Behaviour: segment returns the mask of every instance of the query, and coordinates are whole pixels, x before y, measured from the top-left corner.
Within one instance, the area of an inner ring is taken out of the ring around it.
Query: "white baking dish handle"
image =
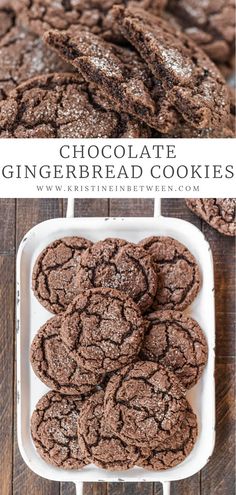
[[[75,483],[76,491],[76,495],[83,495],[83,483],[81,482],[77,482]]]
[[[67,206],[66,217],[69,218],[73,218],[74,216],[74,198],[68,198],[67,202]],[[154,217],[157,218],[161,215],[161,200],[160,198],[156,199],[158,198],[154,199]]]
[[[162,483],[163,495],[170,495],[170,492],[171,482],[167,481]]]

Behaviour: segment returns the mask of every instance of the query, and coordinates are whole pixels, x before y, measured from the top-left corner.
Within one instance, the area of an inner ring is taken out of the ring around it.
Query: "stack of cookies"
[[[126,470],[136,466],[154,470],[168,469],[182,462],[194,447],[198,430],[196,417],[186,397],[186,391],[197,383],[207,362],[207,345],[205,337],[197,322],[182,312],[194,301],[200,288],[200,272],[196,260],[186,247],[176,240],[168,237],[151,237],[143,240],[137,245],[121,239],[111,238],[94,243],[86,239],[77,237],[67,237],[55,241],[45,248],[36,261],[33,271],[32,281],[34,294],[42,305],[55,315],[40,328],[31,344],[31,364],[35,374],[52,390],[39,400],[31,420],[32,437],[37,450],[44,460],[58,467],[69,469],[79,469],[91,462],[106,470]]]
[[[214,0],[75,0],[59,0],[52,2],[48,0],[3,0],[0,6],[0,137],[82,138],[169,137],[233,137],[235,129],[235,100],[234,91],[228,87],[225,77],[229,77],[233,70],[235,30],[234,1],[228,0],[215,4]]]

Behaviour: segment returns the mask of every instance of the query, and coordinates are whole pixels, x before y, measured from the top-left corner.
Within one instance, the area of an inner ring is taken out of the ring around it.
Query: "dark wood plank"
[[[200,219],[189,210],[185,203],[184,199],[179,199],[172,198],[168,199],[163,199],[161,202],[161,210],[163,215],[176,218],[180,218],[184,220],[188,221],[192,223],[200,229],[201,229],[201,223],[202,225],[201,219]]]
[[[104,217],[108,216],[108,200],[106,199],[88,199],[82,198],[84,199],[76,199],[75,202],[75,216],[78,217],[90,216],[93,217],[99,216]],[[66,213],[67,200],[63,200],[63,213],[65,217]]]
[[[105,483],[84,483],[84,495],[107,495],[107,484]]]
[[[216,368],[216,414],[217,418],[216,439],[216,446],[212,458],[206,466],[201,472],[201,495],[233,495],[235,492],[235,434],[234,417],[235,397],[234,376],[235,370],[234,361],[228,358],[218,362]]]
[[[31,227],[44,220],[59,216],[62,216],[62,201],[53,199],[17,199],[16,222],[16,244],[18,245],[24,235]],[[34,474],[25,464],[19,452],[16,439],[16,430],[15,432],[14,460],[13,473],[13,491],[14,495],[22,495],[28,492],[31,495],[59,495],[60,491],[60,487],[59,483],[49,481]]]
[[[108,483],[107,486],[107,495],[153,495],[153,483]]]
[[[1,199],[0,202],[0,254],[14,254],[15,248],[15,199]]]
[[[134,216],[153,216],[153,201],[149,199],[110,199],[109,202],[109,216],[116,216],[120,217],[125,216],[129,217]]]
[[[13,438],[13,404],[14,382],[13,368],[14,360],[14,270],[14,257],[10,256],[0,256],[0,306],[1,310],[0,327],[0,449],[1,453],[0,474],[0,479],[1,485],[0,492],[5,495],[12,495],[12,460]]]
[[[60,495],[76,495],[75,483],[71,483],[67,482],[69,483],[60,483]]]

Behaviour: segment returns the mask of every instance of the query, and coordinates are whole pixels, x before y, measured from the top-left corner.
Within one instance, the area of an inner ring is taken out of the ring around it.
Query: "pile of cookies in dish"
[[[218,1],[216,6],[213,0],[57,0],[4,0],[0,7],[0,137],[83,138],[104,137],[233,137],[235,130],[235,98],[233,89],[229,87],[226,81],[233,71],[235,32],[235,2],[231,0]]]
[[[162,470],[170,468],[184,461],[194,447],[198,432],[197,418],[186,397],[186,391],[198,382],[206,365],[208,352],[206,339],[198,323],[183,312],[193,301],[199,292],[201,281],[200,270],[194,257],[185,246],[173,238],[152,236],[134,244],[118,238],[110,238],[94,243],[81,237],[68,237],[55,240],[42,251],[34,265],[32,280],[34,294],[40,303],[55,315],[40,328],[32,341],[30,356],[32,368],[40,380],[51,389],[37,404],[31,418],[31,428],[32,438],[38,452],[45,461],[64,469],[78,469],[90,463],[107,470],[126,470],[136,466],[151,470]]]

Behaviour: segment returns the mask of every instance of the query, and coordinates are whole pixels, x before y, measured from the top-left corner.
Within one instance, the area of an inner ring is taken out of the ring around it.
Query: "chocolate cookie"
[[[153,310],[168,309],[183,310],[191,304],[199,292],[200,286],[200,270],[194,257],[186,247],[178,241],[170,237],[154,236],[140,241],[139,245],[145,249],[152,257],[155,264],[156,271],[158,278],[158,286],[156,296],[152,306]]]
[[[71,67],[62,61],[50,48],[45,45],[41,39],[25,30],[19,25],[15,11],[11,7],[9,3],[4,4],[0,8],[0,58],[1,62],[0,67],[0,100],[5,98],[10,90],[14,88],[22,82],[37,75],[50,72],[70,71]]]
[[[120,239],[112,238],[108,238],[95,244],[87,249],[81,257],[77,279],[78,289],[87,289],[99,287],[108,287],[122,291],[132,298],[139,307],[142,313],[151,306],[157,290],[157,277],[154,265],[150,256],[144,249]]]
[[[186,388],[190,388],[197,383],[206,365],[208,352],[206,339],[200,327],[196,321],[182,313],[177,311],[166,310],[152,313],[147,316],[149,324],[141,350],[141,358],[160,363],[172,370],[183,384]]]
[[[66,32],[62,33],[58,31],[50,31],[43,36],[49,46],[53,48],[63,57],[65,61],[69,62],[80,71],[86,80],[96,85],[105,95],[115,109],[126,112],[145,122],[152,127],[163,133],[172,132],[176,127],[179,121],[179,117],[168,97],[159,80],[155,79],[145,62],[140,57],[137,53],[129,49],[120,47],[107,43],[97,36],[90,33],[80,32],[73,35]]]
[[[121,29],[122,34],[130,41],[147,63],[155,76],[167,93],[168,102],[173,105],[190,125],[198,129],[211,128],[223,128],[229,117],[229,101],[226,83],[223,77],[216,67],[202,50],[186,35],[176,29],[167,21],[150,15],[142,9],[131,7],[126,8],[117,6],[113,8],[114,15]]]
[[[236,236],[236,198],[203,198],[205,199],[197,198],[193,199],[187,199],[185,200],[188,207],[197,215],[205,221],[212,227],[221,233],[228,236]]]
[[[33,340],[31,345],[30,358],[32,367],[35,373],[45,385],[52,389],[64,394],[85,395],[95,390],[96,386],[103,381],[103,376],[79,367],[78,365],[70,355],[67,348],[63,342],[60,335],[61,323],[61,316],[56,316],[47,321],[39,330]]]
[[[177,18],[185,33],[189,35],[196,43],[203,48],[210,58],[217,62],[222,63],[227,62],[231,57],[234,51],[235,35],[235,4],[234,0],[202,0],[168,0],[168,10],[172,12]]]
[[[123,293],[112,289],[99,288],[99,289],[86,290],[78,295],[67,309],[64,315],[62,323],[61,335],[63,340],[70,350],[71,354],[78,363],[80,365],[86,369],[99,373],[114,371],[135,360],[140,350],[144,334],[145,324],[141,316],[140,310],[130,297]]]
[[[19,0],[14,0],[18,8],[22,23],[40,36],[46,31],[50,29],[67,30],[74,32],[81,30],[87,30],[100,35],[106,39],[118,42],[125,42],[118,28],[113,22],[111,15],[111,10],[114,4],[126,5],[127,0],[59,0],[55,2],[48,0]],[[137,4],[154,13],[158,13],[166,4],[168,0],[134,0]]]
[[[75,281],[78,266],[81,255],[88,247],[92,245],[92,242],[86,239],[78,237],[66,237],[52,242],[41,252],[36,261],[33,269],[32,280],[32,287],[35,295],[39,301],[45,308],[54,313],[62,313],[77,294],[77,289]]]
[[[138,459],[139,456],[138,451],[135,447],[129,446],[113,433],[107,424],[104,415],[104,391],[99,391],[87,400],[81,410],[78,427],[79,429],[79,443],[80,449],[84,456],[91,459],[92,462],[99,467],[110,471],[119,470],[117,471],[127,470],[133,467]]]
[[[90,462],[81,452],[78,443],[78,419],[83,402],[80,398],[72,396],[63,395],[57,392],[50,391],[39,400],[32,415],[31,422],[31,434],[36,448],[41,457],[47,462],[57,467],[68,469],[79,469]]]
[[[184,461],[186,457],[190,454],[195,444],[198,434],[197,419],[189,404],[185,418],[177,432],[163,443],[158,444],[158,447],[150,451],[146,448],[141,449],[142,453],[136,464],[139,466],[149,470],[157,470],[159,471],[171,468],[179,464]]]
[[[96,89],[88,85],[79,74],[65,73],[40,76],[36,77],[22,84],[10,92],[8,98],[0,103],[0,138],[61,138],[65,137],[69,138],[118,137],[140,137],[149,136],[150,132],[145,125],[136,121],[125,114],[120,114],[112,110],[108,110],[101,106],[101,99],[96,102]]]
[[[159,364],[151,362],[145,362],[139,361],[122,369],[112,377],[107,386],[105,394],[105,414],[107,423],[115,434],[117,434],[122,440],[131,445],[150,447],[156,448],[160,442],[164,442],[177,431],[184,419],[186,414],[187,404],[185,397],[185,389],[173,372]]]

